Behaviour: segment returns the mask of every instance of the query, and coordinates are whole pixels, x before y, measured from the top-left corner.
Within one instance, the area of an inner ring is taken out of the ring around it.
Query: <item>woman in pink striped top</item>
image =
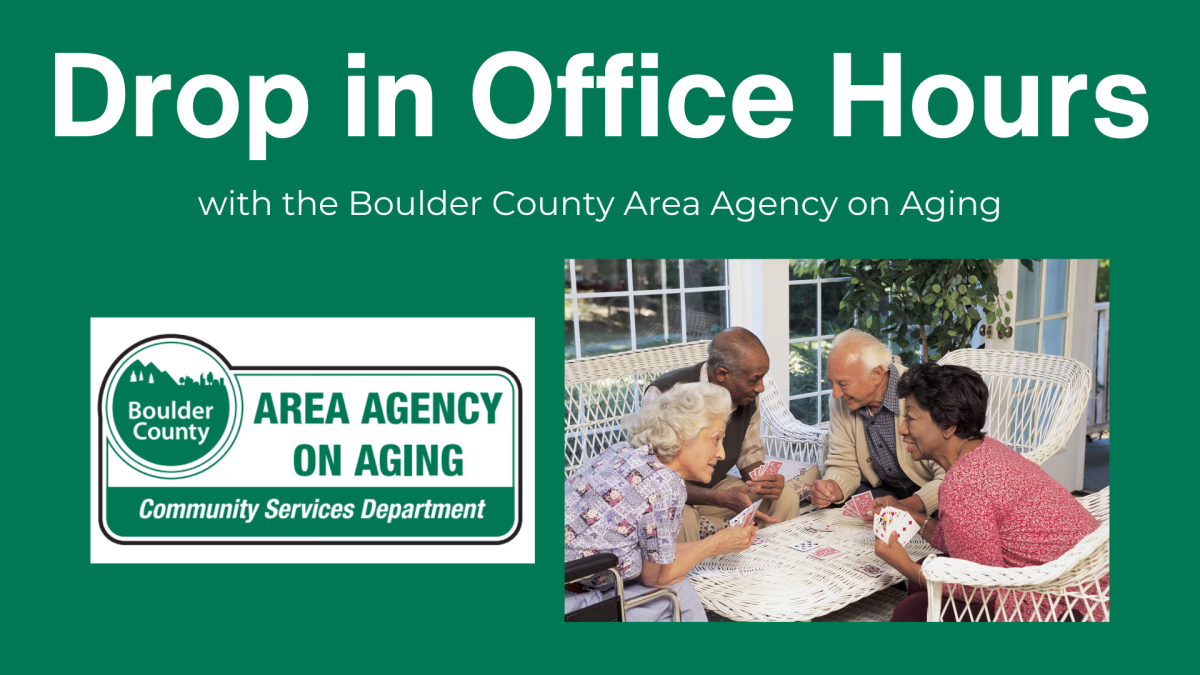
[[[947,470],[940,489],[938,518],[912,514],[929,544],[951,556],[993,567],[1021,567],[1041,565],[1058,559],[1100,524],[1070,493],[1035,464],[1002,443],[981,433],[986,418],[988,391],[980,375],[966,367],[919,364],[909,369],[899,381],[898,394],[906,400],[906,411],[899,430],[914,460],[933,460]],[[876,554],[909,579],[910,595],[895,608],[892,621],[925,621],[928,600],[920,565],[912,560],[893,534],[889,543],[876,539]],[[886,506],[901,507],[888,497],[875,500],[876,511]],[[1033,618],[1035,606],[1020,608],[1023,617]],[[1014,611],[1017,597],[1005,599]],[[979,606],[970,615],[978,616]],[[953,620],[947,613],[942,620]]]

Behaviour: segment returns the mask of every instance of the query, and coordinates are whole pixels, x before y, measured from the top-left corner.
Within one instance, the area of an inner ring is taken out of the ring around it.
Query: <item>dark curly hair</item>
[[[981,376],[970,368],[952,365],[941,366],[930,363],[914,364],[900,377],[897,390],[899,397],[914,396],[920,407],[928,411],[933,421],[943,430],[955,426],[955,436],[968,440],[984,439],[982,429],[986,422],[989,392]]]

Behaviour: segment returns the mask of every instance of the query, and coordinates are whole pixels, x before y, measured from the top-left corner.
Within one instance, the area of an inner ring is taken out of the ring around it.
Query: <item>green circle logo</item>
[[[171,337],[152,340],[139,345],[120,360],[106,389],[106,418],[110,445],[125,462],[142,473],[161,478],[184,478],[211,468],[226,454],[240,425],[242,409],[239,385],[221,358],[202,345],[182,338]]]

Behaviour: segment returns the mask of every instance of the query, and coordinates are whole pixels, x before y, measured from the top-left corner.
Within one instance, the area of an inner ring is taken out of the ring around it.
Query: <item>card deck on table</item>
[[[753,524],[754,520],[753,516],[755,512],[761,504],[761,499],[745,509],[735,517],[729,521],[728,527],[735,527],[740,526],[745,527]]]
[[[826,547],[811,551],[808,555],[821,560],[825,560],[842,554],[844,552],[831,546],[826,546]]]
[[[876,537],[886,542],[890,541],[890,535],[895,532],[901,545],[906,545],[916,533],[918,528],[912,516],[905,511],[891,507],[886,507],[875,515],[873,531]]]
[[[865,564],[856,567],[855,569],[864,573],[874,578],[893,571],[887,568],[871,564]]]
[[[790,545],[789,547],[803,552],[807,552],[820,547],[818,542],[810,540],[803,540]]]

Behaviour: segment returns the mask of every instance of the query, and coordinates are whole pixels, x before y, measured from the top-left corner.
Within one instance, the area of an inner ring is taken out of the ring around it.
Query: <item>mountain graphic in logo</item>
[[[214,378],[212,371],[201,375],[196,379],[186,375],[181,377],[177,381],[168,373],[159,369],[152,363],[144,364],[139,360],[135,360],[129,367],[124,375],[131,384],[145,383],[147,385],[161,384],[185,387],[196,386],[214,386],[225,387],[224,378]]]
[[[229,420],[231,397],[223,376],[218,377],[211,371],[173,377],[166,369],[161,369],[153,363],[134,360],[118,377],[113,393],[113,423],[124,444],[141,459],[154,464],[171,467],[187,465],[205,456],[223,435]]]

